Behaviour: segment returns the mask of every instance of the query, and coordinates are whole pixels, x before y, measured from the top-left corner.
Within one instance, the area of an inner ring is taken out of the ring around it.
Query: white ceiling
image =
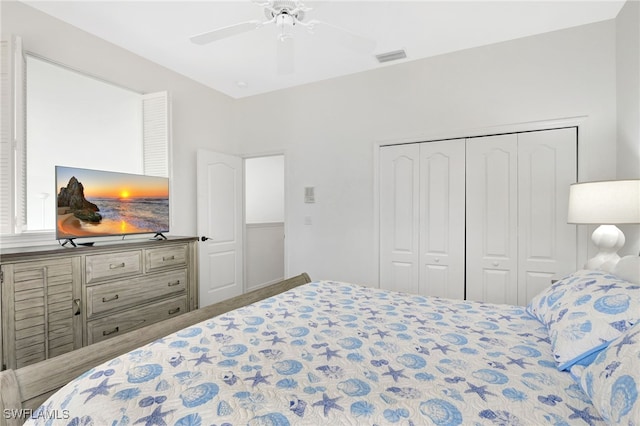
[[[239,98],[303,84],[464,49],[615,18],[625,1],[595,1],[367,1],[308,1],[303,4],[313,9],[307,12],[304,21],[317,19],[349,30],[375,40],[378,44],[371,54],[356,52],[346,47],[329,32],[310,34],[303,28],[295,26],[295,70],[292,74],[278,75],[276,57],[277,31],[275,26],[267,26],[202,46],[191,43],[189,37],[203,32],[249,20],[265,20],[264,9],[250,0],[218,1],[112,1],[75,0],[71,1],[24,1],[29,5],[128,50],[235,98]],[[373,55],[398,49],[406,49],[407,59],[381,65]],[[238,82],[246,82],[246,88],[239,87]]]

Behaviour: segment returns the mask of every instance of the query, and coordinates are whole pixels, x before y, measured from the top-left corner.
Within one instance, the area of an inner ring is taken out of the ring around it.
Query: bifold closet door
[[[464,139],[454,140],[382,147],[380,151],[380,284],[382,288],[433,296],[464,299],[464,230],[465,144]]]
[[[487,302],[517,304],[518,223],[517,134],[501,135],[467,139],[466,150],[466,292],[467,299]]]
[[[570,273],[576,269],[576,230],[574,225],[567,224],[568,190],[577,177],[577,128],[567,128],[467,139],[467,175],[466,294],[468,299],[496,303],[526,305],[532,297],[551,284],[551,279]]]
[[[419,202],[420,150],[418,144],[409,144],[384,147],[380,148],[379,165],[380,185],[379,189],[380,201],[380,288],[413,293],[419,293]]]
[[[525,305],[537,294],[551,284],[551,279],[561,277],[575,271],[577,266],[577,237],[575,225],[567,224],[568,199],[569,185],[577,181],[577,128],[572,128],[550,130],[522,133],[518,135],[518,231],[519,237],[518,254],[518,305]]]
[[[465,139],[420,143],[420,250],[419,293],[425,295],[459,299],[464,299],[465,256]]]

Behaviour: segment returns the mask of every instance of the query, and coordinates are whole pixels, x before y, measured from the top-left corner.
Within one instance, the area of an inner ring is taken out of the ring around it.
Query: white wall
[[[21,3],[13,1],[0,1],[2,37],[13,34],[22,37],[25,50],[141,93],[150,93],[167,90],[171,95],[173,153],[172,182],[173,226],[171,235],[196,235],[196,151],[199,147],[233,154],[237,153],[235,140],[232,136],[231,119],[231,108],[233,100],[227,96],[105,41]]]
[[[616,33],[617,129],[617,179],[640,178],[640,1],[627,1],[616,19]],[[637,255],[640,251],[640,226],[626,225],[620,227],[626,235],[626,243],[620,253]]]
[[[245,175],[245,291],[250,291],[278,281],[284,278],[284,174],[284,156],[279,155],[265,157],[247,158],[244,163]]]
[[[246,244],[245,249],[245,291],[247,292],[279,281],[284,278],[284,223],[269,223],[247,224],[245,230],[245,240]]]
[[[245,159],[245,220],[247,224],[262,223],[284,222],[284,156],[280,155],[273,156],[250,158]]]
[[[588,116],[580,142],[580,180],[615,178],[616,120],[615,21],[607,21],[416,61],[236,101],[237,136],[243,153],[285,149],[287,159],[287,243],[289,274],[307,271],[313,279],[333,279],[375,284],[377,280],[377,245],[374,218],[374,143],[382,141],[420,140],[435,134],[463,133],[467,129],[576,116]],[[319,195],[316,204],[305,205],[301,197],[304,186],[315,186]],[[304,216],[311,216],[313,225],[304,225]],[[253,126],[243,126],[249,116]]]

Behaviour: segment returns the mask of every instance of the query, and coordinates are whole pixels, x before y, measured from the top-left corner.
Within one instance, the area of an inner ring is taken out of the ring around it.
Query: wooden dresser
[[[0,350],[2,369],[22,367],[196,309],[198,304],[196,237],[169,237],[168,240],[133,239],[129,241],[103,242],[90,247],[63,248],[57,245],[3,250],[0,254],[1,274],[1,339]]]

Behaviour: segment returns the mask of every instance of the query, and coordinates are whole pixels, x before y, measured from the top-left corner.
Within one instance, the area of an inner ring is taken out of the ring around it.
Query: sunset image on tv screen
[[[57,239],[69,238],[146,233],[169,232],[169,178],[56,166],[57,218]]]

